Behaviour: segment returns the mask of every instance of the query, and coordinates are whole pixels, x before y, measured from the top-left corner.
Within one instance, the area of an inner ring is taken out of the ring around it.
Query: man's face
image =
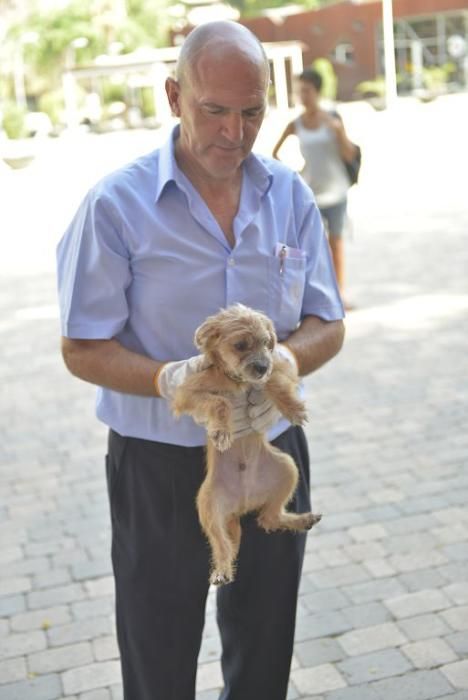
[[[200,176],[212,180],[228,179],[235,175],[252,148],[264,117],[268,82],[265,67],[238,57],[220,57],[218,61],[201,55],[196,66],[181,84],[172,80],[168,80],[167,89],[173,113],[180,117],[181,129],[178,150],[182,166],[187,165]]]

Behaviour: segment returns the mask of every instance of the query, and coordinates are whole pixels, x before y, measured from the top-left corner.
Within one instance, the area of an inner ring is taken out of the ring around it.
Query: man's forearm
[[[328,322],[314,316],[306,316],[299,327],[286,341],[287,346],[292,350],[296,358],[300,375],[304,376],[316,370],[336,355],[342,347],[345,332],[344,325],[341,320]]]
[[[108,388],[119,392],[144,396],[155,396],[154,376],[161,363],[127,349],[115,340],[79,340],[62,338],[62,353],[66,366],[72,374],[90,383]]]

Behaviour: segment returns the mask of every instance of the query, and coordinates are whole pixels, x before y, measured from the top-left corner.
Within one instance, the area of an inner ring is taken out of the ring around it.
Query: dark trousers
[[[182,447],[121,436],[111,430],[106,460],[112,524],[112,557],[116,589],[117,636],[120,650],[125,700],[194,700],[197,662],[203,630],[209,571],[209,548],[198,521],[195,498],[204,476],[204,449]],[[285,700],[292,656],[297,597],[306,536],[283,532],[267,533],[258,528],[253,514],[242,519],[242,538],[235,581],[219,589],[217,595],[217,616],[223,648],[222,665],[225,686],[221,696],[222,700]],[[308,451],[303,429],[295,427],[284,432],[272,443],[294,457],[300,473],[300,483],[289,509],[299,512],[310,511]]]

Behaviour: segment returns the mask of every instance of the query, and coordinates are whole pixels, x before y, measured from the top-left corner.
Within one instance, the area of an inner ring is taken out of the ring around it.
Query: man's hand
[[[197,355],[181,361],[169,362],[162,365],[156,373],[154,379],[154,383],[157,395],[170,400],[173,399],[176,389],[190,376],[202,370],[206,362],[203,355]]]
[[[263,389],[252,389],[248,394],[248,414],[252,430],[260,433],[265,432],[274,425],[281,419],[282,415],[276,407]],[[297,372],[297,363],[294,354],[286,345],[279,343],[274,350],[277,355],[291,363]]]

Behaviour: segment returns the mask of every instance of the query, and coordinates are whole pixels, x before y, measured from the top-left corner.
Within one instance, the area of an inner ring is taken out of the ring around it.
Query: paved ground
[[[338,359],[307,381],[314,506],[326,516],[309,538],[301,592],[289,700],[426,700],[433,698],[468,699],[468,378],[468,211],[466,203],[466,134],[464,120],[468,100],[466,94],[425,105],[405,101],[391,114],[373,112],[364,105],[350,105],[344,111],[351,134],[362,144],[365,156],[361,184],[351,195],[354,237],[348,238],[350,295],[359,307],[348,317],[346,346]],[[113,618],[113,585],[110,571],[108,513],[102,462],[105,430],[93,420],[93,388],[68,377],[59,358],[53,270],[53,247],[83,190],[102,172],[154,143],[156,134],[134,134],[53,145],[30,168],[13,173],[0,170],[2,256],[0,290],[1,465],[0,500],[0,700],[116,700],[121,697]],[[220,683],[219,645],[214,618],[214,597],[210,595],[198,677],[198,700],[215,700]],[[272,114],[259,146],[268,148],[282,126],[279,116]],[[292,146],[286,157],[296,158]]]

